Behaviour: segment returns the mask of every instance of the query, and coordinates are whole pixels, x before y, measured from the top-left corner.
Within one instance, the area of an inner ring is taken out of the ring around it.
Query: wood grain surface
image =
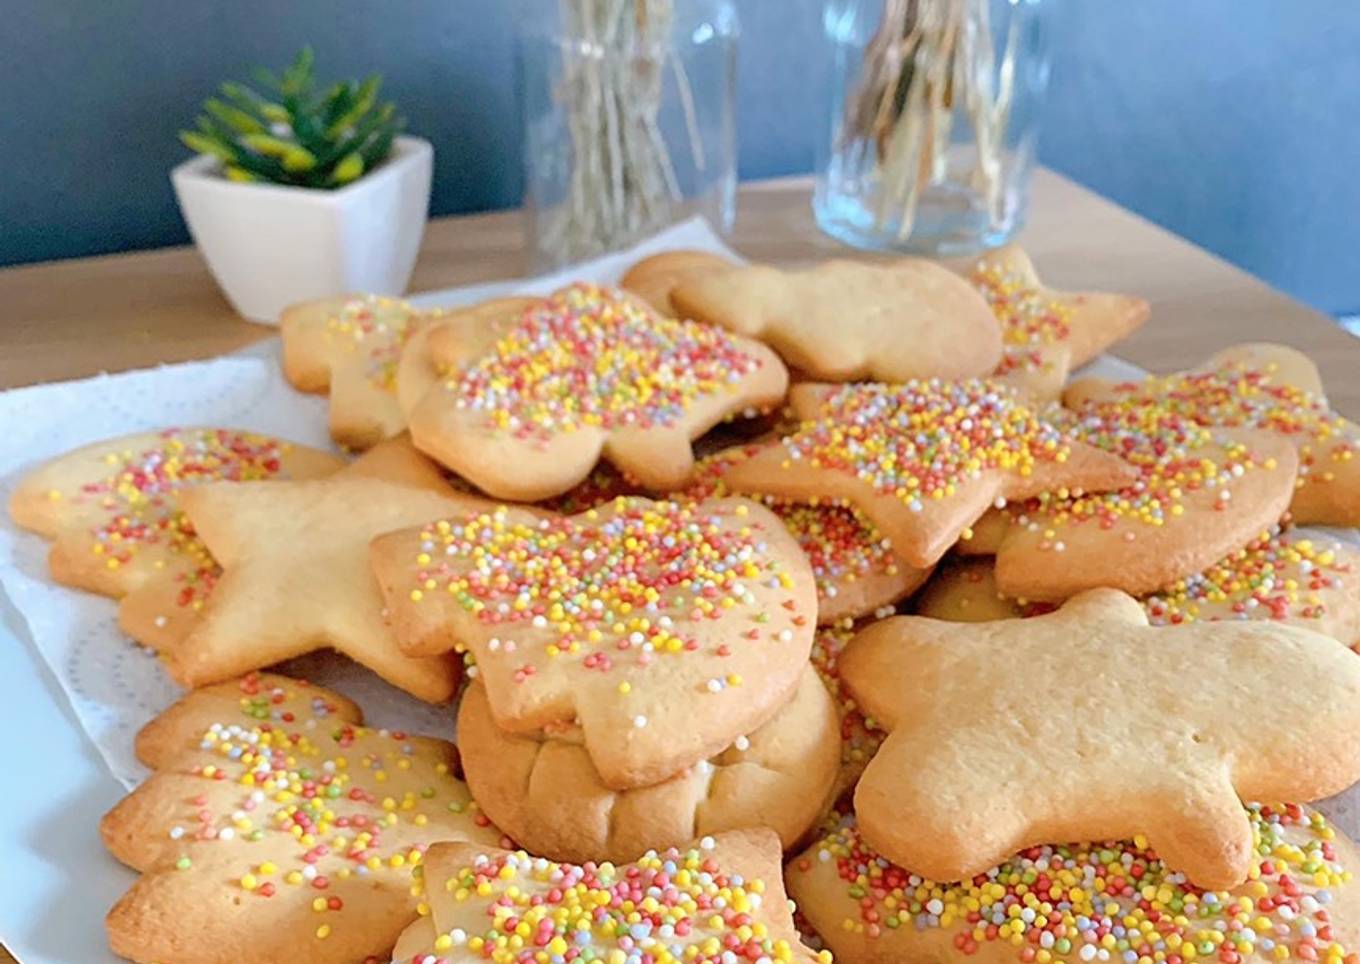
[[[1021,236],[1046,282],[1058,287],[1119,289],[1148,298],[1154,307],[1148,325],[1116,351],[1153,371],[1183,367],[1227,345],[1250,340],[1277,340],[1297,346],[1317,359],[1335,404],[1353,418],[1360,414],[1360,343],[1325,316],[1291,299],[1206,252],[1053,173],[1041,170],[1035,177],[1031,222]],[[0,388],[218,355],[269,336],[273,330],[238,319],[219,293],[198,254],[190,247],[0,270]],[[411,289],[417,292],[524,273],[523,216],[514,211],[434,220],[430,223]],[[851,252],[816,230],[809,206],[810,181],[799,178],[743,185],[733,245],[750,259],[788,265]]]

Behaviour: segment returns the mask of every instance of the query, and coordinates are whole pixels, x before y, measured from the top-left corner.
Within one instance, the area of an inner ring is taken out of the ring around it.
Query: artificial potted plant
[[[181,132],[181,140],[200,155],[175,167],[171,176],[178,203],[195,241],[228,299],[249,320],[275,324],[281,310],[293,302],[359,291],[395,295],[406,291],[428,214],[433,152],[427,140],[398,135],[404,123],[391,102],[379,102],[380,77],[339,82],[321,91],[313,78],[313,54],[306,48],[280,76],[256,70],[257,86],[225,82],[218,97],[207,99],[194,130]]]

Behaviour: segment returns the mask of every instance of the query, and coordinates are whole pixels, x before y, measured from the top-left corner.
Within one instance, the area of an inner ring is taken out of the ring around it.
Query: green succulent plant
[[[378,102],[381,76],[374,74],[361,81],[341,81],[320,93],[313,75],[314,54],[308,46],[279,76],[260,67],[252,73],[259,88],[232,82],[221,84],[220,96],[206,99],[194,130],[180,131],[180,140],[192,150],[220,158],[227,177],[235,181],[262,182],[331,190],[355,181],[387,157],[395,137],[405,124],[392,102]]]

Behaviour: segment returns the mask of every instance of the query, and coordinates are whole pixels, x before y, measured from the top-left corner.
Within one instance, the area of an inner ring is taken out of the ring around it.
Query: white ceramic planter
[[[428,215],[433,152],[427,140],[400,136],[387,160],[352,184],[334,191],[227,181],[215,157],[201,156],[174,167],[171,177],[178,202],[193,237],[221,288],[239,313],[252,321],[276,325],[282,308],[299,301],[356,292],[403,295],[415,263]]]

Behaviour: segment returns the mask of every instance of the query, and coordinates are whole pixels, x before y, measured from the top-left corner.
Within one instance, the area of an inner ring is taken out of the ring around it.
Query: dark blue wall
[[[185,241],[165,174],[185,153],[174,138],[204,94],[251,63],[282,64],[305,42],[316,47],[322,76],[380,70],[415,131],[436,146],[435,214],[515,204],[520,183],[511,58],[511,0],[3,0],[0,35],[0,265]],[[1042,153],[1046,162],[1329,311],[1360,310],[1360,5],[1344,0],[1045,0],[1055,6],[1055,76]],[[821,0],[738,0],[744,28],[740,70],[741,170],[746,178],[805,171],[811,166]]]

